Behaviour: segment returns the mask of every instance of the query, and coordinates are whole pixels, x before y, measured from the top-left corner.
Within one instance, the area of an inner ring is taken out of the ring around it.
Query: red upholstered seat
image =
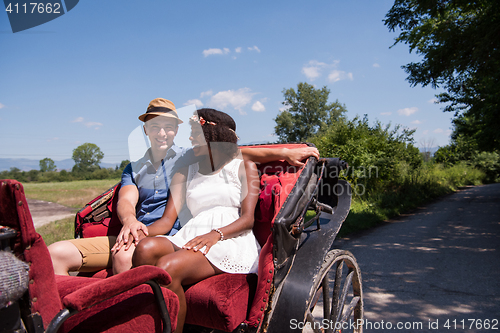
[[[25,313],[23,320],[27,328],[39,326],[46,329],[53,318],[65,307],[80,311],[65,322],[60,332],[131,332],[148,332],[161,331],[163,324],[150,286],[142,284],[146,280],[157,279],[162,284],[170,284],[170,276],[163,270],[150,266],[139,267],[119,275],[105,279],[81,277],[55,276],[47,248],[42,238],[35,230],[25,197],[22,185],[14,180],[0,180],[0,224],[14,229],[17,233],[10,245],[17,257],[30,265],[29,276],[30,280],[27,297],[21,304]],[[177,296],[168,289],[162,288],[173,329],[175,328],[179,306]]]

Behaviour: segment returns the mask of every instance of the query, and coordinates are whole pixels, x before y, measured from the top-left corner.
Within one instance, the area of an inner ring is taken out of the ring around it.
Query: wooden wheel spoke
[[[330,293],[329,283],[329,279],[328,274],[326,274],[322,281],[323,297],[323,311],[324,319],[330,320],[330,315],[331,311],[330,306],[330,301],[329,297],[330,297],[329,293]]]
[[[348,251],[338,249],[334,249],[327,254],[319,271],[317,279],[311,290],[308,306],[305,315],[305,319],[309,326],[304,328],[303,332],[318,332],[327,333],[338,332],[363,333],[363,325],[354,327],[350,326],[345,330],[344,324],[353,322],[357,324],[359,320],[363,320],[363,297],[361,275],[358,265],[353,255]]]
[[[343,265],[343,260],[342,260],[337,263],[335,274],[334,290],[333,291],[331,309],[332,313],[330,318],[337,318],[338,304],[340,290],[342,277]]]
[[[346,322],[347,320],[352,314],[355,308],[360,301],[361,297],[359,296],[357,296],[353,298],[345,311],[340,321],[342,322]]]
[[[337,311],[336,321],[339,321],[343,311],[343,309],[348,292],[350,287],[352,283],[352,280],[354,273],[352,270],[347,276],[345,281],[344,284],[340,300]]]
[[[306,320],[311,323],[311,327],[314,332],[317,333],[322,333],[322,330],[319,329],[314,325],[315,321],[314,317],[311,312],[312,311],[308,310],[306,316]]]

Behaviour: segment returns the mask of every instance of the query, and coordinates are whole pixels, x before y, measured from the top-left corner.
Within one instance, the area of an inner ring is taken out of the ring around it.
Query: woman
[[[260,247],[252,232],[255,207],[258,199],[259,181],[258,173],[254,163],[236,158],[238,152],[235,122],[228,114],[211,109],[200,109],[190,121],[192,127],[191,138],[194,153],[198,156],[206,156],[203,160],[176,174],[172,180],[171,195],[163,216],[164,227],[168,228],[176,219],[178,209],[185,201],[193,216],[175,236],[160,236],[141,240],[136,249],[133,258],[134,266],[149,264],[163,268],[172,276],[172,282],[166,287],[178,295],[180,306],[176,332],[182,332],[186,313],[186,304],[183,287],[223,272],[234,273],[256,273]]]

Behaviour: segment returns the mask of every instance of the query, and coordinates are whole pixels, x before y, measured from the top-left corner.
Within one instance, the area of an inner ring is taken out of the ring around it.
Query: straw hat
[[[168,100],[161,98],[157,98],[152,100],[149,104],[146,112],[138,117],[143,123],[148,115],[154,115],[174,118],[178,121],[178,125],[184,122],[178,117],[174,103]]]

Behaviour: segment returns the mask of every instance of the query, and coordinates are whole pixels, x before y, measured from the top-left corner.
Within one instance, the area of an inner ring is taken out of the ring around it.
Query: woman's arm
[[[244,162],[240,164],[239,175],[242,185],[242,197],[244,197],[241,204],[241,217],[225,227],[219,229],[223,234],[225,239],[235,237],[239,235],[243,232],[253,228],[255,208],[258,200],[260,186],[260,182],[256,165],[251,160],[244,160]],[[195,237],[184,245],[183,248],[190,249],[197,251],[205,246],[204,254],[208,253],[211,247],[221,239],[221,235],[215,231],[208,232],[209,233]]]
[[[273,161],[281,160],[285,160],[289,163],[294,166],[302,166],[304,163],[301,161],[305,159],[312,156],[319,159],[319,154],[318,149],[314,147],[289,148],[249,148],[241,147],[241,151],[245,160],[250,160],[257,163],[265,163]]]
[[[151,224],[148,228],[149,236],[163,235],[171,230],[185,201],[187,173],[187,168],[183,168],[176,173],[173,177],[170,186],[170,192],[164,212],[161,218]]]

